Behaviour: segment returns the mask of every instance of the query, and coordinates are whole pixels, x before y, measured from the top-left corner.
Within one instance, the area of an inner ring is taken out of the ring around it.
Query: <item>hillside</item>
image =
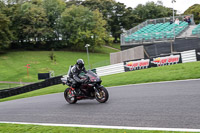
[[[51,51],[19,51],[15,52],[8,52],[1,54],[0,55],[0,71],[0,81],[15,81],[20,82],[18,81],[27,82],[33,82],[38,81],[37,78],[37,74],[40,73],[46,73],[50,71],[54,71],[56,75],[60,75],[64,74],[68,71],[68,67],[71,65],[75,64],[76,60],[80,58],[82,58],[85,62],[86,69],[87,68],[89,68],[88,64],[87,53],[85,52],[81,52],[59,51],[54,51],[53,54],[55,57],[56,61],[52,61],[50,57]],[[116,52],[116,50],[105,48],[98,48],[95,53],[90,52],[89,54],[91,67],[93,68],[101,66],[108,65],[110,61],[109,53],[112,52]],[[29,74],[29,76],[27,76],[27,67],[23,67],[30,63]]]

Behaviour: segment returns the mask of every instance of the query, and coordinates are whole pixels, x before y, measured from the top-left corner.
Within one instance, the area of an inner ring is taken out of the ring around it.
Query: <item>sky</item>
[[[178,11],[177,13],[179,14],[184,13],[184,11],[188,9],[191,6],[195,4],[200,4],[200,0],[176,0],[176,3],[174,3],[174,9]],[[116,0],[117,2],[124,3],[127,7],[131,7],[134,8],[139,4],[144,4],[149,1],[154,1],[155,3],[159,0]],[[160,0],[162,1],[164,6],[168,7],[173,8],[173,4],[170,2],[173,0]]]

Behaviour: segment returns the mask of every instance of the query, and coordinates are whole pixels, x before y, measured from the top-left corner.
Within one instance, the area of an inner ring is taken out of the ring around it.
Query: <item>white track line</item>
[[[180,80],[166,81],[155,82],[145,83],[131,84],[126,85],[116,86],[106,87],[108,88],[112,88],[121,87],[125,87],[128,86],[126,87],[131,86],[146,85],[157,84],[171,83],[179,82],[183,82],[196,81],[200,81],[200,79],[187,79],[185,80]]]
[[[161,128],[145,127],[133,127],[117,126],[108,126],[92,125],[87,125],[71,124],[59,124],[43,123],[36,123],[20,122],[10,122],[0,121],[0,123],[15,124],[27,124],[25,125],[29,124],[34,125],[49,126],[54,126],[69,127],[75,127],[90,128],[96,128],[111,129],[120,129],[135,130],[140,130],[161,131],[173,131],[188,132],[200,132],[200,129],[195,129],[179,128]]]

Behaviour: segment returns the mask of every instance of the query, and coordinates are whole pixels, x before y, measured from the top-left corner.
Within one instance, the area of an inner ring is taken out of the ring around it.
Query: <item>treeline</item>
[[[8,48],[39,49],[57,49],[66,47],[72,49],[84,49],[84,44],[90,44],[92,49],[97,46],[101,46],[102,45],[120,41],[120,34],[125,30],[127,30],[148,19],[172,16],[172,11],[170,8],[164,7],[160,1],[156,3],[152,2],[148,2],[144,5],[139,5],[133,9],[130,7],[126,7],[123,3],[117,2],[114,0],[67,0],[69,1],[61,0],[0,0],[0,49]]]

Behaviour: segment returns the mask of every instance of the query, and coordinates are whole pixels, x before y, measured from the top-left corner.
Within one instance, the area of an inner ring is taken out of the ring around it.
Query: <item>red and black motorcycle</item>
[[[101,85],[102,80],[101,80],[99,76],[90,70],[86,72],[87,73],[81,76],[80,77],[86,81],[84,83],[80,85],[80,94],[77,94],[75,90],[76,89],[72,87],[72,83],[70,83],[69,79],[68,81],[68,77],[64,78],[61,79],[63,83],[69,86],[64,92],[64,96],[67,102],[71,104],[73,104],[77,102],[77,100],[90,99],[95,99],[99,102],[101,103],[105,103],[108,100],[109,96],[107,89]]]

